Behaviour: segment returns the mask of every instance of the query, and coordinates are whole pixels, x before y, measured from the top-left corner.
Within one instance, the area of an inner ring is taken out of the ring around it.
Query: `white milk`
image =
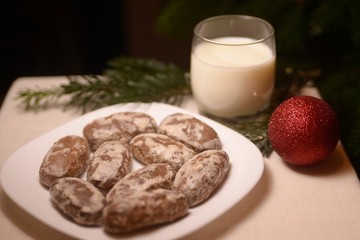
[[[268,104],[270,100],[274,86],[275,68],[275,55],[269,47],[262,43],[252,44],[239,46],[233,45],[223,45],[206,42],[201,42],[193,50],[191,58],[191,83],[194,96],[198,103],[200,108],[206,112],[222,117],[231,117],[245,115],[252,115],[265,108]],[[219,42],[224,42],[241,43],[254,41],[253,39],[238,37],[224,37],[213,40]]]

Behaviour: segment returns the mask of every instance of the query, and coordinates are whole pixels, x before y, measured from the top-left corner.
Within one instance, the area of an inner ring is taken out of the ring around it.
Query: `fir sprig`
[[[267,128],[270,115],[271,115],[269,111],[265,111],[257,115],[248,117],[231,118],[229,119],[219,118],[212,116],[208,116],[218,122],[242,134],[256,145],[260,150],[264,156],[268,156],[272,152],[272,148],[269,141],[267,133]]]
[[[31,89],[26,89],[19,91],[17,97],[15,98],[21,100],[21,101],[25,107],[26,110],[37,109],[41,106],[45,108],[49,106],[51,104],[57,101],[63,94],[63,90],[58,87],[54,87],[56,88],[46,89],[39,89],[35,90]]]
[[[69,96],[69,101],[65,104],[65,108],[74,107],[80,108],[85,112],[106,106],[118,103],[135,102],[165,102],[171,104],[179,104],[183,96],[190,94],[190,89],[188,75],[185,71],[173,64],[169,64],[152,59],[124,58],[117,58],[110,61],[107,68],[102,75],[68,76],[68,83],[63,84],[58,87],[50,89],[42,89],[34,90],[26,89],[19,92],[18,97],[25,105],[27,109],[37,109],[41,107],[46,107],[60,99],[60,97]]]

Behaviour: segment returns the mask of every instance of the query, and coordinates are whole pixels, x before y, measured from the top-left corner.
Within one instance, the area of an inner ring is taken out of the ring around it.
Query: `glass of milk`
[[[219,117],[230,118],[234,117],[254,115],[263,110],[268,106],[273,92],[275,76],[275,66],[276,52],[274,32],[273,28],[269,23],[262,19],[250,16],[238,15],[225,15],[208,18],[204,20],[196,25],[193,37],[191,59],[191,84],[193,95],[196,100],[201,111],[205,113]]]

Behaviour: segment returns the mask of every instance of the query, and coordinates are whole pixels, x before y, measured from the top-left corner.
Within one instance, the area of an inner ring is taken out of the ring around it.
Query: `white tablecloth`
[[[333,239],[360,240],[360,192],[359,181],[340,143],[329,159],[320,165],[307,168],[301,168],[291,167],[283,162],[276,153],[272,153],[270,158],[264,158],[265,168],[262,178],[251,192],[228,212],[204,227],[186,237],[185,239],[237,239],[252,240],[271,239],[314,240]],[[0,165],[15,151],[34,138],[79,116],[82,112],[72,109],[64,112],[61,107],[55,107],[44,110],[26,112],[14,98],[20,89],[29,88],[48,88],[66,82],[66,77],[31,77],[17,79],[12,86],[8,93],[1,109],[0,120]],[[0,238],[13,240],[22,239],[72,239],[52,229],[28,214],[20,208],[0,190]],[[183,107],[196,112],[197,108],[195,103],[191,99],[184,103]],[[307,89],[305,94],[314,95],[318,94],[316,89]]]

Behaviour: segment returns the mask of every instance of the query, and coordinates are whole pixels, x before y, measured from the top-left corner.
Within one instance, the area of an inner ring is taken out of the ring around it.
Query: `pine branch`
[[[40,108],[45,108],[49,106],[51,104],[58,101],[58,100],[64,93],[61,87],[54,87],[56,88],[46,89],[39,89],[35,90],[27,89],[19,91],[16,97],[17,100],[20,100],[25,107],[26,110],[34,110]]]
[[[118,103],[133,102],[164,102],[172,104],[179,104],[183,96],[190,94],[190,88],[188,76],[185,71],[172,64],[166,64],[162,62],[151,59],[117,58],[109,62],[109,68],[105,70],[103,75],[68,76],[69,82],[53,89],[47,89],[33,90],[27,89],[19,92],[17,98],[21,100],[27,109],[36,109],[49,106],[49,103],[58,101],[60,97],[66,96],[70,96],[70,100],[66,103],[65,108],[74,107],[80,108],[85,112],[106,106]]]

